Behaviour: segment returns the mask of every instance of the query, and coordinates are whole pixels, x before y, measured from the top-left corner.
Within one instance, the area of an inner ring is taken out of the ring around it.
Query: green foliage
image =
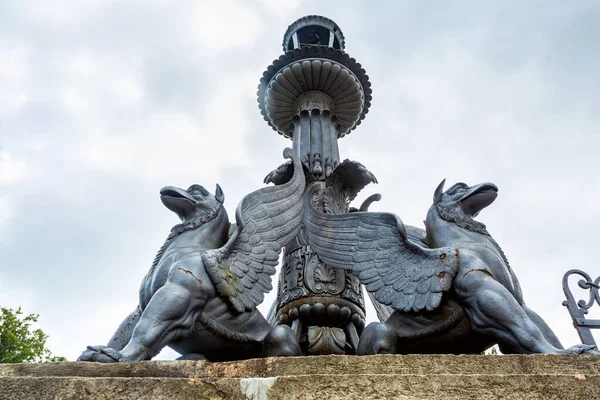
[[[64,357],[53,356],[50,350],[46,348],[46,341],[48,337],[41,329],[33,329],[32,325],[38,321],[38,314],[32,314],[24,317],[21,308],[16,310],[0,307],[1,311],[0,318],[0,363],[46,362],[67,361]]]

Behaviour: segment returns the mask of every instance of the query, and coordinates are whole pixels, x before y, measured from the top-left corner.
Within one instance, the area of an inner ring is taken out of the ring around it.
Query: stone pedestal
[[[104,364],[75,362],[47,364],[12,364],[0,365],[0,399],[210,399],[445,399],[600,399],[600,356],[512,355],[508,356],[396,355],[367,357],[347,356],[325,356],[257,359],[235,362],[210,364],[199,361],[153,361],[136,363]]]

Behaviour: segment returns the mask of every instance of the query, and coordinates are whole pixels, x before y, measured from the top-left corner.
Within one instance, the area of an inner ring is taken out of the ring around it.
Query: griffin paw
[[[77,361],[85,361],[105,363],[113,363],[122,361],[122,357],[121,353],[107,346],[100,345],[98,346],[87,346],[86,350],[80,355]]]
[[[561,352],[561,353],[566,354],[600,354],[600,352],[595,345],[578,344],[562,351]]]
[[[187,353],[177,358],[176,360],[180,361],[184,360],[203,361],[207,362],[207,363],[211,362],[202,354],[196,353]]]

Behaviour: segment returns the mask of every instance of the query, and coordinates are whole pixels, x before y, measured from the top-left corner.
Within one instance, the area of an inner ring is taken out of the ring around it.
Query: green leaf
[[[20,307],[16,310],[8,308],[0,307],[0,363],[48,362],[66,361],[65,357],[53,356],[50,350],[46,348],[46,341],[49,337],[40,329],[33,329],[32,325],[38,322],[39,315],[31,314],[23,317],[23,312]]]

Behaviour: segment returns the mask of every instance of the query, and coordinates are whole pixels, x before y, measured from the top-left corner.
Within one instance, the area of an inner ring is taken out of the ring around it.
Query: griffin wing
[[[395,310],[389,305],[383,304],[378,302],[372,292],[367,292],[367,293],[376,312],[379,321],[384,322],[388,320]],[[405,225],[407,235],[407,239],[414,243],[417,243],[426,248],[430,248],[427,244],[427,238],[426,231],[420,228],[411,226],[409,225]]]
[[[353,271],[373,296],[377,302],[405,312],[410,311],[433,310],[440,304],[443,292],[448,290],[458,270],[458,254],[456,249],[448,248],[427,249],[413,242],[408,238],[402,221],[394,214],[384,213],[358,212],[334,215],[326,214],[315,209],[308,195],[305,201],[306,210],[304,223],[309,243],[322,261],[334,267]]]
[[[303,169],[299,160],[289,148],[284,150],[284,157],[292,159],[294,171],[290,180],[282,185],[266,187],[249,194],[242,199],[236,211],[237,229],[222,248],[204,251],[202,257],[204,265],[218,291],[227,298],[237,311],[251,310],[263,301],[264,295],[272,289],[271,276],[275,274],[281,248],[297,235],[302,222],[303,208],[302,198],[305,187],[305,179]]]

